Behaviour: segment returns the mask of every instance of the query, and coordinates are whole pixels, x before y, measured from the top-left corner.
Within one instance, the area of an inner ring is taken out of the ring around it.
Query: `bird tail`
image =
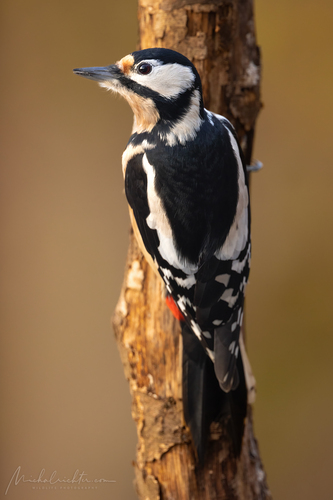
[[[184,415],[186,423],[190,429],[199,464],[203,464],[211,422],[225,419],[228,431],[232,440],[235,455],[240,456],[247,406],[247,391],[242,360],[240,355],[237,361],[239,380],[237,388],[227,393],[222,390],[216,377],[213,363],[207,355],[200,342],[186,323],[181,321],[183,342],[183,375],[182,379],[183,389],[183,399]]]

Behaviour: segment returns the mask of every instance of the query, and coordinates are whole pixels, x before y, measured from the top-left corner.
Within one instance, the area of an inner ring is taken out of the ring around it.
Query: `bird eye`
[[[150,64],[146,63],[143,63],[139,65],[138,68],[139,73],[141,73],[143,75],[148,75],[152,70],[152,66]]]

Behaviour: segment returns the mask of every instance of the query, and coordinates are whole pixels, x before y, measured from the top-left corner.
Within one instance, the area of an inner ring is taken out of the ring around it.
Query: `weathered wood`
[[[131,234],[130,244],[123,287],[113,320],[114,329],[132,396],[132,414],[137,426],[138,436],[137,460],[135,465],[137,493],[141,500],[266,499],[271,498],[253,433],[251,409],[249,405],[241,457],[237,460],[233,457],[228,436],[221,425],[212,425],[206,463],[201,469],[196,467],[190,436],[183,419],[181,383],[181,339],[179,325],[165,306],[163,285],[148,265]],[[202,78],[205,107],[230,118],[236,128],[248,163],[251,158],[255,121],[260,108],[260,60],[255,38],[252,0],[213,0],[208,3],[204,0],[193,3],[189,0],[139,0],[140,48],[167,47],[181,52],[194,62]]]
[[[167,47],[181,52],[193,62],[198,70],[202,80],[204,104],[206,108],[225,116],[235,125],[244,152],[249,161],[251,156],[255,121],[261,106],[260,99],[260,54],[256,42],[252,0],[144,0],[139,0],[138,16],[141,48],[156,47]]]

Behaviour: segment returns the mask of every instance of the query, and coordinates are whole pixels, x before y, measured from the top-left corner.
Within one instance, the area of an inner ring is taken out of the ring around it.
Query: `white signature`
[[[21,474],[21,466],[18,466],[11,478],[5,491],[5,495],[7,495],[9,489],[12,484],[16,486],[21,482],[23,483],[44,484],[55,485],[59,483],[72,484],[78,485],[82,484],[91,483],[98,484],[107,483],[114,483],[114,480],[109,480],[101,478],[99,479],[88,479],[87,474],[83,471],[82,473],[77,469],[71,478],[58,478],[56,469],[53,471],[49,477],[44,477],[45,473],[45,469],[41,469],[41,470],[37,478],[26,478],[24,474]]]

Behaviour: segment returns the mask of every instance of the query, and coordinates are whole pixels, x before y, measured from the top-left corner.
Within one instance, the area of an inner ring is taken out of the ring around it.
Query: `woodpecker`
[[[204,108],[201,81],[195,67],[184,55],[161,47],[132,52],[111,66],[74,69],[76,74],[99,82],[100,86],[120,94],[127,100],[134,113],[134,123],[132,133],[122,157],[122,166],[131,220],[138,243],[151,265],[164,282],[168,297],[168,304],[182,324],[183,350],[183,399],[185,420],[190,429],[199,462],[203,460],[211,421],[224,417],[232,438],[236,455],[240,454],[247,407],[247,391],[242,357],[246,356],[241,337],[245,288],[248,280],[251,253],[249,192],[246,167],[234,128],[227,119]]]

